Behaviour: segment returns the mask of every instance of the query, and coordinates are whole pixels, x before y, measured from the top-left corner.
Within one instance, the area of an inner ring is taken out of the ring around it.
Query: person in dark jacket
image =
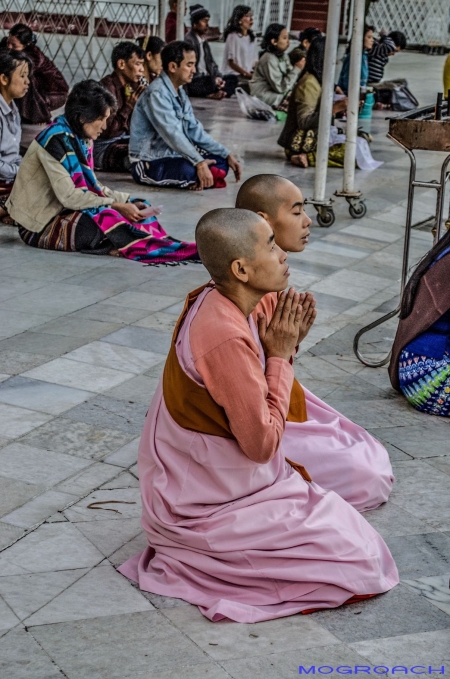
[[[131,116],[136,103],[146,86],[142,81],[144,74],[144,60],[145,54],[141,47],[135,43],[128,41],[118,42],[114,48],[111,57],[113,72],[103,78],[100,82],[115,98],[117,102],[117,106],[107,120],[106,127],[94,145],[94,165],[96,170],[115,171],[122,171],[128,169],[128,148]]]
[[[450,417],[450,288],[448,281],[450,266],[450,231],[447,232],[419,263],[406,286],[402,299],[399,323],[393,347],[389,371],[392,387],[402,393],[413,407],[422,412],[439,416]]]
[[[8,35],[0,43],[0,47],[6,47],[13,50],[24,52],[32,63],[29,88],[25,96],[16,102],[23,124],[46,124],[52,121],[52,112],[65,105],[69,91],[69,87],[63,75],[49,58],[45,56],[36,43],[36,37],[27,25],[18,23],[11,28]]]
[[[206,38],[209,28],[210,12],[201,5],[197,4],[190,7],[191,30],[186,34],[185,39],[194,49],[196,56],[196,72],[191,83],[186,86],[187,93],[191,97],[204,97],[220,100],[225,97],[229,97],[233,95],[238,84],[238,75],[230,75],[222,76],[211,52],[210,46]]]

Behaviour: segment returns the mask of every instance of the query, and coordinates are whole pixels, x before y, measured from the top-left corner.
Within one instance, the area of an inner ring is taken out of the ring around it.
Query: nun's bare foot
[[[191,191],[198,191],[202,189],[198,183],[194,183],[194,184],[189,185],[188,189]]]
[[[291,156],[291,163],[295,165],[296,166],[306,168],[309,166],[308,160],[306,154],[297,154],[299,155],[295,155]]]
[[[116,257],[120,257],[122,256],[119,250],[117,249],[113,249],[109,251],[108,255]]]

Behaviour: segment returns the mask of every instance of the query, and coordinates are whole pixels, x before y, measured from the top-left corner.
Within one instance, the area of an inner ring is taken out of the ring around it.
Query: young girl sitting
[[[275,108],[287,109],[288,98],[300,73],[300,63],[292,65],[287,52],[289,45],[289,35],[286,27],[281,24],[275,23],[269,25],[265,33],[262,43],[263,52],[256,66],[250,85],[250,93]]]
[[[19,151],[21,138],[21,130],[20,115],[14,100],[25,95],[29,86],[29,68],[30,62],[27,56],[20,52],[5,49],[0,51],[0,220],[6,223],[13,223],[4,205],[11,192],[14,181],[16,177],[21,159]]]

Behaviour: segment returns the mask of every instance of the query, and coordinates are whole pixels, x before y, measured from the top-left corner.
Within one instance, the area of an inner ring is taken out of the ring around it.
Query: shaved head
[[[197,224],[195,236],[200,258],[214,281],[219,284],[225,283],[230,279],[231,273],[230,267],[232,262],[240,258],[252,260],[255,255],[255,246],[258,241],[257,226],[266,220],[254,212],[245,209],[225,208],[219,208],[211,211],[204,215]]]
[[[286,194],[293,185],[288,179],[274,174],[260,174],[250,178],[243,183],[238,193],[236,200],[236,208],[266,213],[271,216],[275,216],[278,212],[280,206],[286,199]]]

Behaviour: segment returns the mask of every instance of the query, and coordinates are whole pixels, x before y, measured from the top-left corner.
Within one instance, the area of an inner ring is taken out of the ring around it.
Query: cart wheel
[[[327,209],[324,211],[318,212],[317,217],[317,221],[320,227],[328,228],[332,226],[335,221],[335,215],[332,209]]]
[[[349,204],[349,210],[350,216],[354,219],[359,219],[365,216],[367,211],[367,207],[365,203],[366,202],[360,201],[357,206],[355,206],[351,204]]]

